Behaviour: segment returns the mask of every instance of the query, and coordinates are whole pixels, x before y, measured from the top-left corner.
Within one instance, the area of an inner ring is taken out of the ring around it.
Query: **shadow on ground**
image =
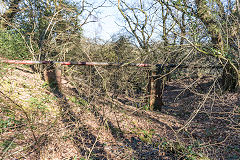
[[[89,158],[98,160],[99,159],[103,160],[108,158],[107,154],[104,149],[104,145],[100,143],[95,135],[91,133],[88,129],[88,126],[82,123],[81,121],[81,117],[79,117],[71,110],[71,106],[68,102],[65,95],[62,93],[59,84],[55,81],[50,81],[52,82],[48,82],[52,92],[55,96],[57,99],[57,101],[61,111],[61,115],[62,121],[67,129],[70,131],[75,145],[78,149],[79,154],[83,157],[87,157]],[[53,74],[51,79],[55,79],[56,81],[56,74]]]

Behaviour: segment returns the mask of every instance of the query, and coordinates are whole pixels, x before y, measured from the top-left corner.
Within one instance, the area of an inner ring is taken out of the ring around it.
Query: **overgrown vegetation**
[[[15,30],[11,30],[3,31],[5,30],[0,30],[1,34],[0,41],[1,48],[0,49],[1,56],[10,59],[21,59],[19,60],[25,59],[29,59],[31,56],[26,46],[26,44],[21,34],[22,33],[19,33]]]
[[[131,2],[122,0],[114,1],[105,1],[97,3],[87,0],[83,0],[78,2],[65,0],[47,0],[35,1],[7,0],[2,2],[7,6],[0,17],[0,59],[72,61],[126,63],[118,66],[52,66],[36,65],[32,66],[14,65],[0,63],[0,159],[187,159],[191,160],[226,159],[240,159],[239,145],[240,117],[240,101],[239,97],[240,78],[239,23],[240,5],[238,1],[204,0],[189,1],[185,0],[170,1],[166,0],[150,0],[144,1],[138,0]],[[122,20],[125,32],[117,34],[113,39],[105,42],[97,39],[92,40],[83,36],[83,26],[88,23],[93,23],[91,18],[97,19],[98,13],[107,5],[111,5],[117,9]],[[161,111],[153,111],[149,99],[149,81],[153,74],[158,74],[153,81],[161,80],[160,92],[164,104],[160,106]],[[59,69],[62,71],[61,83],[47,81],[44,72],[51,72],[56,78],[56,73],[50,71]],[[143,63],[152,64],[155,68],[126,66],[130,63]],[[156,72],[156,63],[161,70]]]

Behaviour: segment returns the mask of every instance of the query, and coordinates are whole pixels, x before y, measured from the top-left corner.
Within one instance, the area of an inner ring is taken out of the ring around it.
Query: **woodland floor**
[[[165,87],[163,100],[165,104],[161,112],[152,112],[131,106],[132,102],[127,97],[121,96],[114,99],[109,96],[93,96],[87,102],[84,98],[85,90],[78,91],[68,82],[64,79],[62,88],[50,91],[45,82],[41,79],[41,75],[34,73],[28,68],[22,66],[17,68],[14,65],[1,68],[0,91],[0,101],[1,133],[0,138],[1,148],[0,153],[1,159],[117,159],[182,159],[206,159],[201,153],[212,159],[240,159],[240,130],[239,126],[240,118],[240,97],[238,93],[217,93],[218,82],[210,77],[204,77],[193,80],[185,79],[168,82]],[[11,122],[10,125],[5,125],[5,123],[10,118]]]

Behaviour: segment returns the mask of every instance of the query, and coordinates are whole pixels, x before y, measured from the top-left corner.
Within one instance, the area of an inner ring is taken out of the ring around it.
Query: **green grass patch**
[[[71,102],[77,104],[75,105],[79,105],[88,106],[89,104],[87,101],[82,98],[78,97],[78,98],[74,96],[70,96],[72,97],[69,97],[69,99]]]

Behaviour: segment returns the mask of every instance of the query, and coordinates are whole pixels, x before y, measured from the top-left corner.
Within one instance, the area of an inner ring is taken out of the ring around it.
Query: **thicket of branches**
[[[130,61],[137,59],[142,62],[153,63],[173,63],[177,64],[184,63],[184,59],[181,63],[181,61],[187,54],[187,51],[182,48],[187,47],[194,49],[190,55],[192,59],[199,59],[206,57],[206,63],[216,63],[211,61],[218,61],[224,68],[222,75],[223,89],[233,91],[239,87],[239,1],[229,1],[225,3],[219,0],[213,1],[166,1],[162,0],[150,1],[138,1],[131,3],[119,0],[118,3],[112,1],[113,5],[117,5],[120,13],[125,22],[125,28],[136,44],[135,48],[137,48],[141,56],[135,57]],[[82,26],[87,23],[91,22],[97,9],[103,7],[106,1],[96,7],[94,3],[83,1],[77,3],[69,1],[38,1],[38,2],[15,0],[17,1],[5,1],[7,8],[1,17],[1,32],[8,34],[6,29],[10,29],[16,33],[10,33],[14,38],[19,40],[19,44],[25,42],[25,46],[33,59],[43,60],[55,58],[63,60],[70,57],[75,54],[80,54],[78,45],[82,38]],[[161,61],[155,60],[164,55]],[[116,61],[114,56],[110,61]],[[1,38],[4,42],[6,35]],[[122,57],[119,52],[118,60]],[[124,58],[120,61],[128,62]],[[121,41],[121,36],[118,40]]]
[[[215,103],[223,103],[222,96],[230,91],[239,96],[240,84],[240,2],[236,0],[223,1],[219,0],[143,0],[138,0],[130,2],[126,0],[112,0],[96,3],[89,0],[82,0],[77,2],[68,0],[4,0],[5,10],[0,16],[0,58],[32,60],[77,61],[129,63],[143,63],[169,65],[174,65],[169,68],[164,68],[160,75],[163,100],[165,105],[161,113],[168,114],[166,106],[177,103],[178,99],[182,98],[178,105],[182,108],[175,114],[184,120],[183,126],[174,130],[176,142],[181,138],[185,140],[191,139],[191,146],[195,145],[193,138],[194,130],[190,123],[197,117],[206,116],[214,122],[220,118],[222,123],[227,123],[227,128],[232,131],[230,135],[235,138],[239,131],[239,104],[235,104],[227,109],[222,106],[214,108]],[[112,128],[107,118],[99,116],[97,105],[111,106],[113,113],[124,105],[130,105],[136,108],[132,114],[142,109],[149,110],[148,94],[148,81],[154,68],[143,68],[127,67],[123,65],[118,67],[94,66],[73,66],[61,68],[64,79],[68,81],[74,92],[82,101],[76,103],[89,107],[102,121]],[[88,23],[93,23],[97,22],[98,9],[105,7],[107,3],[118,9],[124,32],[116,35],[110,41],[96,41],[83,36],[83,26]],[[185,152],[194,157],[187,148],[175,151],[177,147],[173,145],[173,152],[183,157],[188,157]],[[208,147],[199,147],[195,149],[213,156]],[[183,89],[171,100],[171,88]],[[42,73],[45,66],[33,65],[33,71]],[[191,102],[183,96],[193,96],[195,102]],[[0,98],[0,103],[6,99],[14,103],[10,98]],[[222,116],[213,116],[220,111]],[[60,105],[65,100],[59,100]],[[62,97],[55,93],[57,98]],[[219,155],[221,151],[216,151]]]

